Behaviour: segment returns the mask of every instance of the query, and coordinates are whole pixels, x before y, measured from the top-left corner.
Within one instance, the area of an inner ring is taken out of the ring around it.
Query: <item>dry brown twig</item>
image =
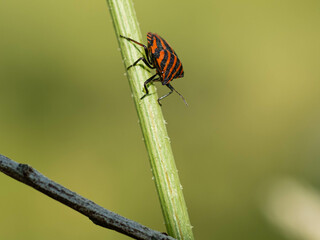
[[[151,229],[136,222],[119,215],[106,209],[70,190],[51,180],[27,164],[20,164],[0,154],[0,171],[13,178],[32,187],[37,190],[86,216],[95,224],[122,233],[135,239],[146,240],[173,240],[175,239],[165,234]]]

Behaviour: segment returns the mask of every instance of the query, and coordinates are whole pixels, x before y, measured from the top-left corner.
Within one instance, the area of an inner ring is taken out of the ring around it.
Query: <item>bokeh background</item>
[[[174,85],[186,98],[190,106],[186,107],[176,93],[163,101],[163,109],[172,145],[196,239],[267,239],[280,240],[293,238],[278,221],[274,221],[272,197],[283,190],[272,192],[278,181],[288,179],[313,189],[315,196],[320,188],[320,80],[320,1],[275,0],[257,1],[252,0],[156,1],[135,0],[134,3],[145,43],[147,31],[158,33],[170,43],[178,54],[184,65],[185,77],[174,81]],[[105,1],[48,0],[0,0],[0,153],[20,162],[29,164],[50,178],[112,211],[160,231],[165,231],[163,220],[134,106],[108,9]],[[120,234],[94,225],[87,218],[34,190],[0,173],[0,238],[8,240],[25,239],[130,239]],[[168,91],[157,85],[159,95]]]

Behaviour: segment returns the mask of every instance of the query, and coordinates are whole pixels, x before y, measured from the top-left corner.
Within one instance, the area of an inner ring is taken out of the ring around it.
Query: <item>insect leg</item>
[[[144,87],[146,92],[145,95],[144,95],[139,99],[142,99],[149,94],[148,88],[147,87],[148,83],[153,82],[151,81],[159,80],[157,79],[153,79],[159,74],[156,74],[154,75],[148,79],[144,82]]]
[[[160,102],[160,100],[161,100],[170,95],[174,91],[183,99],[184,103],[188,106],[187,102],[186,101],[182,95],[177,91],[174,89],[172,85],[168,83],[168,84],[165,85],[171,90],[168,94],[167,94],[159,98],[158,101],[159,105],[162,106]]]
[[[128,69],[133,66],[135,66],[140,60],[144,60],[143,61],[149,68],[153,69],[156,68],[151,65],[153,65],[150,59],[150,58],[147,46],[145,46],[145,45],[138,42],[130,38],[120,35],[120,37],[124,38],[137,44],[143,47],[145,52],[146,58],[140,58],[133,64],[126,69]]]
[[[158,98],[158,102],[161,107],[163,105],[160,103],[160,99],[161,100],[170,95],[170,93],[171,95],[173,91],[171,88],[171,91],[165,95],[162,96]]]
[[[140,58],[127,68],[127,70],[134,66],[140,61],[142,60],[149,68],[153,69],[156,67],[151,66],[148,62],[144,57],[140,57]]]
[[[146,56],[146,59],[150,65],[154,65],[151,60],[151,57],[148,51],[148,48],[144,48]],[[155,67],[152,67],[153,70]]]

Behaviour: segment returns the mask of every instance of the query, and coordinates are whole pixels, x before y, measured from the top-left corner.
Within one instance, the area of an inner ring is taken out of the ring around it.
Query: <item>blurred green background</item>
[[[145,43],[147,31],[156,32],[168,41],[178,54],[184,65],[185,77],[174,81],[174,87],[184,95],[190,106],[186,107],[176,93],[162,102],[167,125],[196,239],[260,239],[286,239],[285,235],[265,218],[260,204],[268,184],[278,177],[287,176],[302,179],[320,189],[320,80],[320,1],[235,1],[138,1],[134,2]],[[0,147],[0,153],[20,162],[29,164],[50,178],[110,210],[160,231],[165,231],[163,220],[136,114],[108,9],[105,1],[48,0],[0,0]],[[8,240],[27,239],[130,239],[120,234],[95,226],[87,218],[34,190],[0,173],[0,238]],[[159,96],[168,90],[157,83]]]

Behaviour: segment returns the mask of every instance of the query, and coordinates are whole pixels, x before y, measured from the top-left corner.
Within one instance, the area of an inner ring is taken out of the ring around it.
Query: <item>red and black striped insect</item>
[[[158,35],[154,33],[147,33],[148,47],[130,38],[120,35],[120,37],[124,38],[137,44],[144,47],[145,53],[146,56],[141,57],[138,59],[131,65],[126,69],[128,69],[134,66],[142,60],[148,67],[152,69],[156,69],[156,74],[151,77],[144,82],[145,94],[139,99],[142,99],[150,93],[147,87],[148,84],[156,81],[160,81],[164,85],[168,87],[171,91],[158,99],[158,102],[161,107],[160,101],[171,94],[174,91],[178,93],[184,101],[186,105],[188,105],[186,101],[182,95],[174,89],[170,82],[176,78],[181,78],[184,76],[184,72],[182,64],[175,51],[171,47],[163,38]]]

